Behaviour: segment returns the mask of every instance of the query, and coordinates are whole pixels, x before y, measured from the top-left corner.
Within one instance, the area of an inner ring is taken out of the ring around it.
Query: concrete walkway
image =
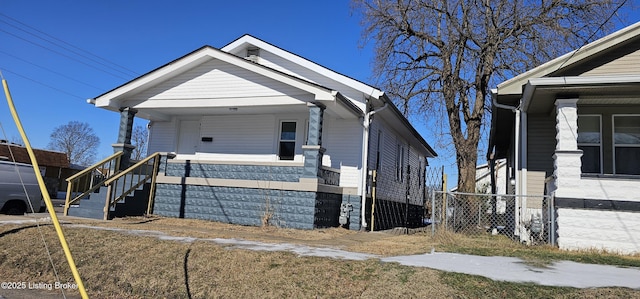
[[[333,248],[315,247],[295,244],[281,243],[276,244],[238,239],[200,238],[171,236],[161,231],[147,230],[132,230],[117,228],[109,228],[86,225],[68,224],[64,226],[113,231],[168,240],[183,242],[205,241],[236,248],[260,251],[287,251],[303,256],[313,256],[349,260],[364,260],[374,258],[379,259],[383,262],[396,262],[406,266],[423,267],[445,271],[483,276],[498,281],[504,281],[520,283],[532,283],[548,286],[559,286],[581,288],[614,287],[625,287],[635,289],[640,289],[640,268],[624,268],[615,266],[587,264],[565,261],[559,261],[545,267],[536,267],[528,265],[521,259],[510,257],[491,257],[439,252],[418,255],[383,257],[371,254],[351,252]],[[0,225],[11,223],[15,224],[34,222],[34,220],[5,219],[0,221]]]

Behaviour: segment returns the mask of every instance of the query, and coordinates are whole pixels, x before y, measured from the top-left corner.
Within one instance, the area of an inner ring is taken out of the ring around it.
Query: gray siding
[[[527,143],[527,169],[533,171],[540,171],[545,173],[545,177],[550,176],[553,172],[553,155],[555,151],[556,143],[556,125],[555,116],[551,115],[528,115],[527,118],[528,122]]]
[[[640,39],[636,38],[636,40],[626,44],[621,44],[602,53],[596,57],[591,58],[587,61],[581,62],[579,66],[575,68],[571,68],[559,74],[554,74],[554,76],[594,76],[630,74],[638,74],[640,66]]]

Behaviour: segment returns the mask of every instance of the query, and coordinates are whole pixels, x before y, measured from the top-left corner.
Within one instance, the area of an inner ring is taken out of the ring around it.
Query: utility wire
[[[96,86],[89,83],[78,80],[72,77],[68,76],[64,74],[48,68],[34,63],[27,60],[14,55],[4,51],[0,50],[0,53],[2,53],[6,55],[34,66],[45,70],[65,78],[76,82],[84,85],[90,87],[94,88],[98,90],[102,91],[105,89]]]
[[[80,60],[74,57],[60,52],[47,47],[38,43],[32,41],[10,32],[2,29],[0,31],[12,36],[16,38],[32,44],[62,56],[80,63],[97,70],[121,79],[126,80],[130,80],[131,78],[124,77],[122,76],[108,71],[95,66]]]
[[[1,69],[6,72],[11,73],[17,76],[22,78],[33,82],[51,89],[78,99],[85,100],[85,98],[72,93],[53,86],[47,84],[36,80],[26,76],[7,69],[0,66],[0,70]]]
[[[99,56],[63,40],[38,29],[18,20],[4,14],[0,13],[0,16],[10,20],[34,31],[60,43],[64,44],[79,51],[103,61],[113,66],[107,66],[113,69],[130,76],[139,76],[139,73],[121,65]],[[33,33],[27,31],[9,23],[5,21],[1,21],[13,27],[53,44],[56,44],[51,41],[38,36]],[[104,64],[99,62],[94,59],[87,57],[72,50],[68,50],[82,56],[97,63],[104,65]],[[57,46],[67,49],[65,47],[58,45]],[[122,71],[123,70],[129,73],[129,75]],[[117,70],[115,67],[119,68],[122,69],[121,70]]]
[[[572,52],[572,54],[566,59],[563,62],[556,70],[556,71],[560,69],[572,58],[586,45],[590,42],[595,35],[609,22],[614,15],[616,15],[619,10],[626,4],[627,0],[623,0],[609,17],[606,18],[598,27],[583,43],[579,48]]]

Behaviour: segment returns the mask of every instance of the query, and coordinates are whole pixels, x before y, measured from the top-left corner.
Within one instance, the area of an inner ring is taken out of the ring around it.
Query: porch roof
[[[562,98],[579,98],[577,105],[640,105],[640,75],[616,75],[614,76],[596,76],[582,77],[578,76],[564,77],[554,77],[536,78],[528,80],[523,89],[522,95],[502,96],[501,104],[513,107],[530,114],[549,114],[554,108],[555,100]],[[494,153],[494,159],[506,158],[510,147],[515,119],[514,112],[494,105],[488,153]]]
[[[307,80],[251,61],[209,46],[205,46],[196,50],[94,98],[89,100],[97,107],[117,111],[122,107],[128,106],[138,110],[137,116],[151,120],[169,120],[172,115],[180,115],[196,113],[217,114],[226,114],[241,108],[244,114],[266,113],[270,111],[287,112],[293,112],[304,106],[308,102],[316,102],[326,106],[328,111],[342,117],[359,117],[363,115],[363,111],[339,92]],[[264,97],[258,102],[255,97],[201,98],[182,98],[178,100],[160,100],[146,99],[136,102],[131,102],[131,98],[143,92],[212,60],[217,60],[249,72],[268,78],[299,91],[294,94],[273,95],[269,97]]]

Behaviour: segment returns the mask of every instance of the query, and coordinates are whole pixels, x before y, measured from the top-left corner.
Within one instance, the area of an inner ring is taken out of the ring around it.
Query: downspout
[[[388,103],[385,102],[384,106],[369,112],[365,113],[363,121],[363,125],[364,129],[362,145],[363,149],[362,161],[361,174],[361,192],[362,196],[361,201],[361,230],[367,229],[367,223],[365,218],[366,210],[366,194],[368,161],[369,137],[369,130],[371,118],[374,114],[383,110],[388,107]]]
[[[516,171],[516,181],[520,183],[519,177],[519,173],[517,169],[520,164],[519,159],[519,155],[518,151],[520,144],[520,139],[519,141],[520,133],[519,131],[520,127],[520,107],[516,106],[511,106],[498,103],[497,98],[497,89],[491,89],[492,99],[492,103],[494,107],[501,109],[510,110],[515,113],[515,134],[516,134],[514,143],[515,149],[515,156],[514,160]],[[494,155],[492,150],[488,155],[488,161],[490,166],[491,184],[491,188],[493,195],[497,191],[495,177],[496,175]],[[519,211],[516,199],[515,216],[515,220],[520,218]],[[518,194],[519,186],[516,186],[516,194]],[[517,232],[517,224],[515,229],[514,234],[518,233]],[[492,212],[495,207],[495,205],[492,209]],[[522,99],[519,101],[522,102]]]

